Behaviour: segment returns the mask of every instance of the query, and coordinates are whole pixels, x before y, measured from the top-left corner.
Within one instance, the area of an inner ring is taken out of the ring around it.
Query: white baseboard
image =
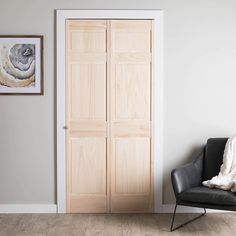
[[[57,213],[57,205],[55,204],[0,204],[0,213],[37,213]]]
[[[55,204],[0,204],[0,214],[15,213],[21,214],[24,213],[57,213],[57,205]],[[173,213],[175,205],[173,204],[163,204],[157,208],[154,213]],[[182,206],[178,206],[177,211],[177,213],[202,213],[203,211],[202,209],[198,208],[188,207]],[[215,210],[211,209],[207,209],[207,213],[225,213],[229,212],[232,213],[231,211]]]
[[[203,213],[203,209],[199,208],[190,207],[182,206],[178,206],[176,212],[179,213]],[[175,205],[176,204],[162,204],[161,209],[159,207],[159,211],[156,213],[173,213]],[[219,210],[207,209],[207,213],[234,213],[231,211]]]

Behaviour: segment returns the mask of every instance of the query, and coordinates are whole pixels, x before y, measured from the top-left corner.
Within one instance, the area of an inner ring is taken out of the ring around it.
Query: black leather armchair
[[[172,219],[171,226],[170,230],[172,231],[185,225],[202,216],[206,214],[206,208],[210,209],[214,209],[236,211],[236,197],[235,193],[228,191],[217,189],[211,189],[203,186],[202,181],[208,180],[215,176],[219,173],[221,165],[223,161],[223,155],[226,143],[228,138],[212,138],[208,140],[206,145],[202,151],[196,158],[192,163],[186,165],[179,168],[173,169],[171,175],[172,183],[176,199],[176,203]],[[195,207],[202,208],[204,209],[204,213],[191,220],[174,228],[173,226],[177,207],[179,205]]]

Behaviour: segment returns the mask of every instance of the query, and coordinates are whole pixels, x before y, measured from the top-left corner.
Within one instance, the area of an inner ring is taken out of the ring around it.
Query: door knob
[[[66,130],[68,129],[68,126],[64,125],[66,126],[63,126],[63,129]]]

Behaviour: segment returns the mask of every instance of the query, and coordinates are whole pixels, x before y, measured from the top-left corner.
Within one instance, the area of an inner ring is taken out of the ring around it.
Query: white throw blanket
[[[225,190],[231,190],[231,192],[236,192],[236,135],[232,136],[234,137],[229,138],[226,144],[223,157],[223,164],[221,165],[220,172],[218,175],[209,180],[202,182],[203,185],[206,186],[210,188],[217,188]]]

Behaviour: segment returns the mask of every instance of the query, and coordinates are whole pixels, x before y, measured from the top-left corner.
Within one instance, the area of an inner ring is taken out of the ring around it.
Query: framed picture
[[[19,95],[43,95],[43,36],[32,35],[28,36],[19,36],[15,35],[13,36],[7,35],[1,36],[0,34],[0,94]]]

